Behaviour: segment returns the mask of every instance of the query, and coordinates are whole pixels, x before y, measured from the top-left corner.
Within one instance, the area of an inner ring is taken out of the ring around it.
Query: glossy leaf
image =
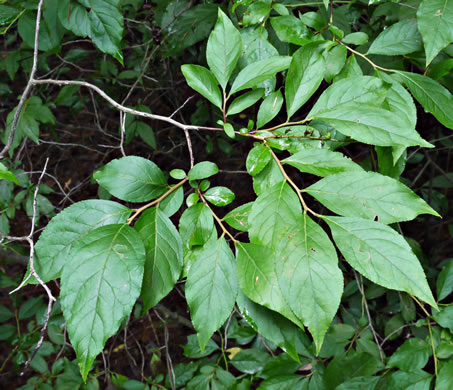
[[[274,17],[270,18],[270,22],[278,37],[282,42],[286,42],[291,43],[302,46],[307,44],[311,42],[311,36],[312,34],[305,24],[298,18],[292,15],[288,15],[286,16],[282,16]]]
[[[380,222],[386,224],[414,219],[417,215],[425,213],[440,216],[428,204],[398,180],[372,172],[353,172],[341,173],[329,176],[319,181],[304,190],[313,196],[333,212],[345,216],[358,217],[373,220],[377,217]]]
[[[426,59],[426,65],[428,65],[437,55],[440,51],[453,41],[453,0],[431,0],[429,1],[424,1],[421,3],[417,12],[418,28],[422,36],[425,47]]]
[[[4,164],[0,162],[0,180],[7,180],[19,185],[21,185],[20,184],[16,176],[10,171],[8,169]]]
[[[343,276],[338,266],[338,261],[335,248],[322,228],[310,219],[307,214],[298,217],[297,223],[288,229],[281,237],[276,252],[279,256],[275,261],[275,270],[283,296],[296,316],[301,319],[312,335],[318,352],[321,348],[325,334],[331,323],[338,309],[343,289]]]
[[[167,182],[163,173],[157,165],[151,161],[141,157],[135,156],[129,156],[111,161],[101,169],[95,172],[93,176],[96,181],[110,193],[120,199],[131,202],[143,202],[151,200],[163,194],[168,188]]]
[[[355,32],[353,33],[347,34],[342,40],[343,43],[350,44],[359,45],[363,45],[367,43],[369,38],[367,34],[363,32]]]
[[[247,157],[246,163],[246,167],[248,172],[251,176],[255,176],[261,172],[266,166],[272,158],[271,150],[262,143],[256,143],[249,153]]]
[[[103,349],[108,338],[117,332],[122,322],[130,313],[140,292],[142,282],[145,259],[145,249],[139,234],[126,224],[115,224],[97,228],[82,238],[72,247],[62,274],[60,300],[70,340],[75,350],[83,379],[86,380],[89,370],[96,357]]]
[[[159,204],[159,208],[170,218],[179,210],[183,203],[184,199],[184,191],[182,186],[176,190],[171,193],[162,200]]]
[[[275,56],[250,64],[240,71],[233,83],[230,93],[231,95],[241,90],[252,88],[272,77],[277,73],[287,69],[289,66],[291,61],[291,57],[279,56]]]
[[[140,235],[145,246],[146,254],[143,283],[140,295],[143,301],[143,312],[146,312],[153,307],[172,290],[180,275],[183,267],[183,245],[181,237],[173,224],[165,213],[158,207],[152,207],[144,212],[135,224],[134,228]]]
[[[300,202],[296,194],[286,182],[280,182],[275,185],[259,196],[255,201],[248,219],[249,227],[249,234],[251,242],[273,248],[277,247],[282,238],[287,232],[288,228],[298,222],[302,213]]]
[[[222,207],[227,205],[234,201],[235,195],[229,188],[221,186],[216,186],[218,187],[213,187],[208,190],[204,195],[205,199],[211,203],[216,206]]]
[[[74,204],[66,208],[54,217],[47,225],[35,246],[35,251],[36,255],[34,263],[35,268],[41,279],[45,282],[59,278],[67,259],[73,245],[83,238],[93,230],[105,225],[125,223],[131,213],[130,209],[118,203],[106,200],[86,200]]]
[[[445,298],[453,292],[453,259],[450,259],[439,274],[437,281],[437,296],[439,301]]]
[[[325,149],[306,148],[291,156],[283,160],[281,162],[295,167],[302,172],[311,174],[323,177],[337,173],[344,172],[362,171],[361,167],[350,159],[341,153]]]
[[[324,77],[326,81],[330,83],[334,77],[338,75],[343,68],[346,62],[347,58],[347,50],[345,46],[341,45],[337,45],[332,48],[327,52],[325,54],[325,68]]]
[[[293,55],[286,79],[285,88],[285,94],[288,117],[291,117],[312,95],[316,91],[324,77],[325,61],[317,43],[313,43],[304,46],[296,51]]]
[[[228,224],[235,229],[242,231],[248,231],[248,217],[251,211],[252,206],[254,202],[250,202],[242,205],[229,212],[223,219]]]
[[[206,54],[206,58],[210,69],[223,89],[225,90],[229,79],[238,61],[242,51],[242,40],[239,32],[224,12],[219,7],[218,12],[218,19],[216,24],[208,39]]]
[[[213,218],[210,211],[206,205],[202,203],[198,203],[185,210],[179,221],[179,231],[183,241],[184,245],[187,249],[191,249],[193,246],[205,244],[211,236],[214,226]]]
[[[209,70],[202,66],[196,65],[182,65],[181,70],[189,86],[193,89],[198,92],[207,99],[213,104],[219,108],[223,107],[222,106],[222,98],[221,94],[217,81],[214,76]]]
[[[257,129],[262,127],[276,117],[280,111],[283,104],[283,98],[282,94],[280,90],[277,91],[270,94],[265,98],[260,106],[257,116]]]
[[[369,54],[377,54],[391,56],[408,54],[421,49],[422,48],[421,37],[418,31],[416,19],[406,19],[394,24],[382,31],[372,43],[368,51]]]
[[[426,112],[434,115],[439,122],[448,128],[453,129],[453,113],[451,109],[453,102],[453,95],[444,87],[436,81],[426,76],[407,72],[397,72],[403,82],[415,98],[422,106]]]
[[[387,288],[407,292],[426,302],[435,308],[438,308],[431,292],[421,265],[404,238],[389,227],[378,222],[366,220],[359,218],[331,217],[322,217],[330,227],[335,243],[349,264],[367,278],[377,284]]]
[[[233,309],[237,294],[236,267],[234,255],[223,237],[204,247],[203,251],[199,253],[188,274],[185,293],[190,309],[192,321],[197,333],[201,350],[203,351],[208,341],[216,330],[227,320]]]
[[[264,89],[260,88],[248,92],[240,96],[233,100],[227,111],[227,115],[233,115],[239,113],[243,111],[257,102],[262,97],[264,93]]]
[[[194,167],[188,172],[187,176],[189,180],[201,180],[217,174],[219,170],[216,164],[212,162],[208,161],[204,161],[194,165]]]

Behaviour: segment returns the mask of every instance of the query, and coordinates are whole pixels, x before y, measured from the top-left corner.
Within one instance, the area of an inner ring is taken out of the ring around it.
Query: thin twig
[[[124,112],[120,112],[120,126],[121,132],[120,149],[123,156],[124,157],[126,157],[126,154],[124,150],[125,131],[126,114]]]

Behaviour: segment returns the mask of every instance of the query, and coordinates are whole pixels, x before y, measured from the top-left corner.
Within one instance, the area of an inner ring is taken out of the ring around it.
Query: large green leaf
[[[223,219],[223,221],[227,222],[230,226],[238,230],[243,231],[248,231],[248,217],[251,211],[252,206],[254,202],[248,202],[234,209],[227,214]]]
[[[437,307],[428,284],[423,270],[417,258],[404,238],[391,228],[378,222],[357,218],[333,217],[322,217],[330,227],[335,243],[349,264],[367,278],[375,283],[390,289],[405,291],[428,303],[435,308]]]
[[[334,152],[327,149],[308,148],[302,150],[295,154],[281,161],[295,167],[302,172],[311,174],[323,177],[337,173],[343,172],[362,171],[362,169],[359,165],[355,163],[349,158],[338,152]]]
[[[146,258],[143,282],[141,292],[144,306],[143,311],[145,312],[154,306],[172,290],[180,275],[183,267],[183,245],[181,237],[173,224],[166,214],[158,207],[154,207],[145,211],[136,223],[134,227],[139,233],[144,243],[146,252]]]
[[[387,91],[386,97],[384,102],[383,107],[393,112],[406,120],[409,127],[414,128],[416,127],[417,117],[417,112],[415,104],[413,98],[401,84],[397,82],[393,82],[391,86]]]
[[[358,104],[349,102],[328,110],[322,111],[315,114],[314,119],[321,119],[342,133],[364,143],[381,146],[394,146],[398,145],[409,146],[414,146],[419,145],[425,147],[434,147],[432,145],[420,137],[416,130],[407,126],[407,122],[404,117],[394,112],[368,104]]]
[[[426,365],[432,353],[432,350],[430,344],[423,340],[415,338],[410,339],[405,341],[391,356],[387,364],[388,369],[389,368],[397,367],[404,371],[412,371],[424,368]]]
[[[417,28],[417,19],[406,19],[394,24],[382,31],[372,43],[368,51],[369,54],[378,54],[391,56],[408,54],[421,49],[422,48],[420,35]]]
[[[318,352],[321,348],[325,334],[331,323],[338,309],[343,289],[343,277],[338,265],[336,250],[324,230],[304,213],[298,220],[298,223],[291,227],[280,239],[276,252],[278,256],[275,260],[275,270],[282,293],[295,315],[301,319],[312,335]]]
[[[436,387],[435,385],[436,390],[449,390],[451,387],[452,382],[453,384],[453,361],[451,360],[447,362],[445,362],[445,363],[440,370],[436,379]]]
[[[179,221],[179,229],[185,248],[190,249],[196,245],[202,245],[206,243],[210,237],[214,228],[214,223],[212,215],[208,207],[203,203],[198,203],[185,210]]]
[[[282,42],[286,42],[291,43],[302,46],[307,44],[311,42],[312,34],[305,24],[301,20],[295,16],[291,15],[287,15],[283,16],[274,17],[270,18],[270,22],[278,37]]]
[[[128,156],[111,161],[101,169],[95,172],[93,176],[98,183],[113,195],[122,200],[132,202],[145,202],[156,198],[169,189],[167,182],[163,173],[157,165],[151,161],[141,157],[135,156]]]
[[[303,329],[303,323],[297,318],[288,305],[281,291],[275,270],[275,265],[276,255],[272,250],[263,246],[250,243],[243,243],[239,242],[236,244],[237,256],[237,276],[238,284],[240,288],[248,298],[257,303],[279,313],[293,322]]]
[[[344,216],[359,217],[372,220],[378,217],[379,222],[386,224],[414,219],[418,214],[430,214],[440,216],[428,204],[398,180],[373,172],[359,171],[361,172],[348,172],[332,175],[318,181],[304,190],[314,197],[330,210]]]
[[[453,0],[426,0],[421,3],[417,13],[418,24],[418,28],[422,36],[425,47],[426,59],[426,65],[428,65],[440,51],[453,41]]]
[[[117,332],[122,322],[130,313],[140,292],[142,282],[145,259],[145,249],[139,234],[126,224],[115,224],[97,228],[82,238],[72,247],[62,274],[60,300],[70,340],[75,350],[83,379],[86,380],[90,368],[96,357],[103,349],[108,338]]]
[[[36,270],[41,279],[46,282],[60,277],[67,258],[72,246],[96,228],[107,225],[125,223],[131,213],[130,209],[118,203],[106,200],[86,200],[74,204],[66,208],[54,217],[47,225],[35,246],[35,250],[36,256],[34,264]]]
[[[206,52],[206,57],[209,67],[219,83],[224,90],[242,52],[242,42],[241,35],[224,12],[219,7],[218,12],[218,19],[213,31],[211,33],[208,40]]]
[[[230,248],[222,236],[220,239],[205,246],[203,251],[199,253],[195,261],[190,268],[187,278],[185,294],[189,305],[193,324],[196,329],[201,350],[203,351],[212,334],[227,320],[233,309],[237,295],[236,266],[234,256]]]
[[[318,43],[311,43],[300,48],[293,54],[291,64],[288,70],[285,86],[285,93],[287,112],[289,118],[312,96],[312,94],[316,91],[324,77],[325,66],[325,59],[320,51]]]
[[[91,23],[88,14],[88,10],[82,5],[78,1],[66,0],[60,0],[58,10],[58,16],[61,23],[65,28],[71,31],[78,36],[83,37],[90,36],[91,30]]]
[[[275,248],[286,233],[289,227],[297,223],[302,213],[301,206],[298,197],[288,184],[283,181],[275,185],[259,196],[255,201],[252,207],[252,210],[248,218],[250,240],[254,243],[270,247]]]
[[[277,73],[287,69],[289,66],[291,61],[291,57],[285,56],[276,56],[261,60],[255,63],[250,64],[240,71],[233,83],[230,93],[231,95],[241,90],[254,87],[272,77]]]
[[[278,183],[282,182],[285,179],[278,165],[272,158],[270,161],[260,173],[253,177],[253,188],[256,194],[260,195],[264,193],[272,187]]]
[[[220,90],[218,87],[217,81],[214,76],[209,70],[202,66],[196,65],[182,65],[181,70],[189,86],[198,92],[210,101],[211,103],[220,108],[222,107],[222,98]]]
[[[444,87],[436,81],[426,76],[407,72],[397,72],[403,82],[417,100],[422,106],[426,112],[430,113],[435,116],[438,121],[448,128],[453,129],[453,112],[451,108],[453,104],[453,95]]]

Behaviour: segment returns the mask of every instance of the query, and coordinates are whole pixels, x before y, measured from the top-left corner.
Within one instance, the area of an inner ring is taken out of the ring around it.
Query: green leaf
[[[416,99],[423,107],[425,112],[430,113],[442,124],[448,128],[453,129],[453,114],[451,107],[453,104],[453,96],[448,90],[436,81],[426,76],[407,72],[398,72],[397,74],[400,76],[402,81]]]
[[[256,194],[260,195],[265,192],[276,184],[281,182],[285,179],[278,165],[272,158],[271,160],[266,166],[260,173],[253,177],[253,187]]]
[[[233,309],[237,294],[236,268],[234,256],[230,248],[222,236],[219,240],[213,241],[210,245],[206,245],[201,253],[199,253],[188,274],[185,293],[190,309],[192,321],[197,333],[201,351],[204,350],[208,341],[216,330],[227,320]]]
[[[283,4],[275,3],[272,5],[272,9],[276,11],[279,15],[284,16],[289,15],[289,11]]]
[[[179,231],[183,240],[185,247],[189,249],[196,245],[202,245],[206,243],[210,237],[214,228],[214,224],[212,215],[208,207],[202,203],[198,203],[185,210],[179,221]]]
[[[343,68],[346,62],[347,56],[347,50],[345,46],[341,45],[335,46],[327,52],[325,52],[325,71],[324,76],[325,80],[329,83],[333,80],[334,77],[338,75]]]
[[[388,385],[388,389],[403,390],[429,390],[430,386],[433,376],[425,371],[421,370],[415,370],[411,372],[397,371],[391,374],[391,379]]]
[[[208,40],[206,52],[206,58],[210,69],[223,89],[225,89],[229,80],[242,52],[242,42],[241,35],[224,12],[219,7],[218,12],[218,19],[213,31],[211,33]]]
[[[268,16],[271,11],[271,2],[267,0],[260,0],[253,2],[248,8],[246,12],[243,17],[243,22],[242,20],[244,26],[249,26],[255,24],[262,23]]]
[[[292,43],[296,45],[302,46],[307,44],[311,42],[312,34],[305,24],[298,18],[292,15],[288,15],[286,16],[282,16],[274,17],[270,18],[271,24],[277,35],[280,41],[285,42]]]
[[[435,58],[440,51],[453,41],[453,0],[429,0],[421,3],[417,12],[418,28],[422,36],[425,47],[426,59],[426,66]]]
[[[219,170],[216,164],[212,162],[207,161],[203,161],[203,162],[198,163],[188,172],[187,176],[189,180],[201,180],[217,174]]]
[[[361,172],[348,172],[332,175],[318,181],[304,190],[314,197],[333,212],[345,216],[358,217],[373,220],[377,217],[380,223],[387,224],[414,219],[417,215],[425,213],[440,216],[428,204],[398,180],[373,172],[359,171]]]
[[[249,202],[238,207],[228,213],[222,220],[226,222],[233,228],[241,231],[248,231],[248,217],[251,211],[252,206],[254,202]]]
[[[35,268],[41,279],[45,282],[59,278],[66,262],[72,246],[89,234],[95,229],[105,225],[125,223],[131,213],[130,209],[116,202],[105,200],[86,200],[74,204],[66,208],[54,217],[47,225],[35,246],[36,257],[34,263]]]
[[[391,228],[378,222],[366,220],[359,218],[331,217],[322,217],[330,227],[335,243],[349,264],[367,278],[377,284],[387,288],[407,292],[414,295],[435,308],[438,308],[431,292],[421,265],[404,238]]]
[[[258,388],[258,390],[309,390],[309,379],[299,375],[279,375],[266,380],[262,382]]]
[[[138,231],[145,245],[146,255],[143,283],[140,296],[143,300],[143,314],[153,307],[172,290],[180,275],[183,267],[183,245],[181,237],[175,227],[166,214],[157,207],[152,207],[144,212],[135,224],[134,229]]]
[[[340,385],[336,387],[336,390],[375,390],[377,384],[381,377],[373,376],[359,376],[354,378],[353,378],[344,382]]]
[[[408,339],[391,356],[387,364],[387,368],[397,367],[404,371],[415,371],[419,369],[423,369],[426,365],[432,353],[432,350],[430,344],[423,340],[415,338]]]
[[[299,361],[299,359],[296,348],[297,333],[302,331],[290,321],[278,313],[275,312],[255,303],[245,296],[243,292],[239,289],[237,300],[237,304],[241,314],[254,330],[267,339],[278,345],[290,355],[295,361]]]
[[[250,241],[254,243],[259,244],[273,248],[276,248],[289,227],[297,223],[302,213],[301,206],[298,197],[288,184],[283,181],[275,185],[259,196],[255,201],[248,219]]]
[[[256,103],[262,97],[264,93],[264,89],[260,88],[248,92],[244,94],[233,100],[227,111],[227,115],[233,115],[239,113]]]
[[[320,51],[318,43],[311,43],[297,50],[293,55],[286,79],[285,86],[285,95],[288,118],[292,116],[313,94],[317,89],[323,79],[326,65],[323,55]]]
[[[252,88],[274,76],[277,73],[287,69],[289,66],[291,61],[291,57],[285,56],[276,56],[268,58],[256,62],[249,65],[240,71],[233,83],[231,88],[230,95],[245,89]]]
[[[182,186],[168,195],[159,203],[159,208],[170,218],[179,210],[183,203],[184,199],[184,191]]]
[[[372,43],[368,51],[369,54],[377,54],[390,56],[403,55],[411,53],[422,49],[421,38],[417,28],[417,19],[406,19],[394,24],[382,31]]]
[[[233,127],[231,123],[224,123],[223,126],[224,131],[227,136],[232,139],[235,139],[235,132]]]
[[[445,306],[441,308],[440,312],[436,312],[433,317],[436,322],[442,327],[448,329],[453,333],[453,305],[448,305],[450,306]]]
[[[260,106],[257,116],[257,129],[262,127],[276,117],[280,111],[283,104],[283,98],[282,94],[280,90],[277,91],[270,94],[265,98]]]
[[[436,379],[435,389],[438,390],[450,390],[451,386],[453,382],[453,361],[450,361],[445,363],[439,371],[438,375]]]
[[[222,107],[222,98],[221,93],[216,80],[213,74],[209,70],[202,66],[196,65],[182,65],[181,70],[189,86],[193,89],[198,92],[216,106],[221,109]]]
[[[183,180],[185,177],[186,179],[186,173],[181,169],[174,169],[169,172],[169,173],[171,177],[177,180]]]
[[[363,45],[367,43],[369,38],[367,34],[363,32],[356,32],[348,34],[342,39],[342,42],[346,44]]]
[[[85,37],[90,36],[91,32],[91,22],[89,18],[88,10],[82,5],[78,1],[64,0],[60,0],[58,10],[58,16],[61,23],[65,28],[71,31],[76,35],[81,37]]]
[[[261,172],[266,166],[272,158],[271,150],[266,146],[262,143],[255,143],[254,147],[250,151],[247,157],[246,164],[246,168],[248,172],[251,176],[255,176]]]
[[[132,202],[145,202],[156,198],[164,193],[168,188],[167,182],[163,173],[157,165],[151,161],[141,157],[135,156],[129,156],[116,159],[111,161],[101,169],[95,172],[93,176],[97,183],[103,187],[111,194],[122,200]]]
[[[204,195],[205,199],[211,203],[216,206],[222,207],[227,205],[234,201],[235,195],[229,188],[221,186],[216,186],[218,187],[213,187],[208,190]]]
[[[446,265],[444,266],[437,279],[437,296],[439,301],[445,298],[453,292],[453,259],[450,259]]]
[[[102,351],[108,338],[117,332],[122,322],[130,313],[140,293],[145,261],[145,249],[139,234],[126,224],[115,224],[97,228],[79,240],[72,248],[69,254],[62,274],[60,298],[67,329],[71,343],[75,349],[82,376],[85,381],[96,356]]]
[[[230,363],[238,370],[242,372],[247,374],[254,375],[260,373],[271,358],[269,354],[265,351],[251,348],[247,349],[243,349],[236,354]]]
[[[20,185],[20,184],[16,176],[11,172],[10,172],[4,164],[0,162],[0,180],[7,180],[12,182],[18,185]]]
[[[303,329],[303,325],[291,310],[282,294],[275,270],[275,253],[270,249],[260,245],[239,242],[236,244],[237,256],[237,278],[239,287],[248,298],[259,304],[277,312],[290,320]]]
[[[0,26],[7,25],[13,21],[21,12],[21,10],[17,8],[2,4],[0,6]]]
[[[305,213],[298,218],[297,223],[282,234],[276,252],[278,256],[275,261],[275,270],[282,293],[294,314],[301,319],[312,335],[316,345],[317,353],[321,348],[325,334],[331,323],[338,309],[343,289],[343,278],[342,273],[338,267],[338,261],[335,248],[322,228],[313,222]]]
[[[377,107],[371,104],[367,104],[345,103],[333,109],[322,111],[314,115],[314,119],[320,119],[327,123],[342,133],[349,136],[358,141],[372,145],[385,146],[394,146],[398,145],[409,146],[414,146],[419,145],[425,147],[434,147],[433,145],[421,138],[415,129],[408,127],[405,119],[401,116],[394,112]]]
[[[327,149],[322,149],[308,148],[302,150],[295,154],[283,160],[282,163],[285,163],[295,167],[302,172],[311,174],[323,177],[337,173],[344,172],[362,171],[362,169],[359,165],[355,163],[349,158],[338,152],[334,152]]]

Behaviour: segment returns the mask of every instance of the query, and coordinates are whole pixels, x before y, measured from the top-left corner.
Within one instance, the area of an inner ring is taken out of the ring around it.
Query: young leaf
[[[350,265],[367,278],[375,283],[390,289],[405,291],[417,297],[437,309],[437,306],[428,284],[423,270],[418,260],[405,240],[394,230],[389,227],[378,222],[357,218],[333,217],[322,217],[330,227],[335,242],[346,260]]]
[[[324,77],[325,65],[325,61],[319,47],[319,43],[312,43],[304,46],[296,51],[293,55],[286,79],[285,86],[285,94],[288,117],[291,117],[312,95],[316,91]]]
[[[372,220],[378,217],[379,222],[386,224],[411,220],[420,214],[428,214],[439,216],[428,204],[398,180],[373,172],[359,171],[361,172],[349,172],[332,175],[318,181],[304,190],[315,198],[332,211],[343,216],[358,217]]]
[[[239,113],[256,103],[262,97],[264,93],[264,89],[260,88],[248,92],[240,96],[234,100],[228,108],[227,115],[233,115]]]
[[[280,111],[283,104],[283,98],[282,94],[280,90],[277,91],[270,94],[265,98],[260,106],[257,116],[257,128],[261,128],[270,121],[277,116]]]
[[[218,12],[218,19],[216,24],[208,39],[206,54],[206,58],[210,69],[223,89],[224,91],[229,79],[238,61],[242,51],[242,42],[241,35],[224,12],[219,7]]]
[[[197,332],[199,343],[202,352],[212,335],[227,319],[233,309],[237,294],[236,267],[233,253],[223,237],[204,247],[203,251],[199,253],[188,274],[185,293],[190,309],[192,321]]]
[[[434,147],[433,145],[421,138],[419,134],[414,129],[407,126],[406,120],[402,117],[391,111],[368,104],[345,103],[332,109],[319,112],[315,114],[314,119],[321,119],[342,133],[364,143],[381,146],[394,146],[398,145],[409,146],[414,146],[419,145],[425,147]]]
[[[221,109],[222,107],[222,98],[221,94],[217,81],[211,72],[207,69],[202,66],[196,65],[182,65],[181,70],[189,86],[193,89],[198,92],[216,106]]]
[[[231,123],[224,123],[223,126],[224,131],[227,136],[232,139],[236,138],[235,137],[235,132],[233,127]]]
[[[301,206],[298,197],[287,183],[284,181],[275,185],[259,196],[255,201],[248,219],[249,227],[249,234],[251,242],[274,248],[276,248],[289,227],[297,223],[302,213]]]
[[[95,172],[93,176],[95,180],[111,194],[122,200],[132,202],[145,202],[156,198],[164,193],[168,188],[167,182],[163,173],[157,165],[151,161],[141,157],[135,156],[128,156],[117,159],[111,161],[101,169]]]
[[[397,72],[403,82],[417,100],[422,106],[426,112],[430,113],[435,116],[438,121],[448,128],[453,129],[453,113],[451,109],[453,102],[453,95],[444,87],[436,81],[426,76],[407,72]]]
[[[221,186],[217,186],[209,189],[204,195],[205,199],[216,206],[222,207],[227,205],[234,201],[235,195],[231,190],[226,187]]]
[[[238,242],[236,247],[237,253],[237,276],[238,284],[240,288],[248,298],[257,303],[279,313],[290,320],[303,329],[303,324],[293,313],[282,294],[275,271],[275,253],[270,249],[260,245],[243,243]]]
[[[261,172],[266,166],[272,158],[270,149],[261,143],[256,143],[249,153],[247,157],[246,164],[246,168],[248,172],[251,176],[255,176]]]
[[[376,54],[392,56],[409,54],[422,48],[420,35],[417,28],[417,19],[406,19],[394,24],[382,31],[372,43],[368,51],[369,54]]]
[[[417,12],[418,28],[422,36],[425,47],[426,59],[426,65],[428,66],[437,54],[449,44],[453,41],[453,0],[431,0],[429,1],[424,1],[421,3]]]
[[[277,73],[287,69],[289,66],[291,61],[291,57],[285,56],[275,56],[250,64],[241,70],[234,81],[230,91],[230,95],[245,89],[252,88],[275,75]]]
[[[316,345],[317,352],[320,351],[325,334],[331,323],[338,309],[343,289],[343,276],[338,266],[338,261],[335,248],[322,228],[310,219],[307,215],[303,214],[295,225],[290,228],[282,235],[277,249],[278,257],[275,261],[275,270],[282,293],[294,314],[301,319],[312,335]]]
[[[63,269],[72,246],[88,234],[95,229],[105,225],[125,223],[131,213],[130,209],[116,202],[105,200],[86,200],[74,204],[66,208],[54,217],[48,224],[40,236],[38,241],[35,246],[35,251],[36,255],[34,263],[35,268],[41,279],[45,282],[59,278]]]
[[[187,249],[191,249],[194,245],[202,245],[206,243],[210,237],[214,228],[214,223],[212,215],[207,206],[202,203],[198,203],[185,210],[179,221],[179,230],[184,244]]]
[[[20,184],[16,176],[11,172],[10,172],[4,164],[0,162],[0,180],[7,180],[12,182],[18,185],[20,185]]]
[[[198,163],[188,172],[187,176],[189,180],[201,180],[217,174],[219,170],[216,164],[212,162],[207,161],[203,161],[203,162]]]
[[[323,177],[337,173],[343,172],[362,171],[361,167],[350,159],[341,153],[325,149],[308,148],[302,150],[295,154],[283,160],[282,163],[285,163],[295,167],[303,172]]]
[[[60,300],[70,340],[75,350],[83,379],[86,380],[90,368],[95,358],[103,349],[108,338],[117,332],[123,320],[129,315],[136,300],[139,296],[142,282],[145,259],[145,249],[139,234],[126,224],[115,224],[97,228],[82,238],[72,247],[62,274]]]
[[[143,300],[143,311],[144,313],[154,306],[172,290],[180,275],[183,267],[183,245],[181,237],[173,224],[165,213],[158,207],[152,207],[144,212],[135,224],[134,229],[138,231],[145,245],[146,257],[143,282],[141,292],[141,296]]]
[[[248,217],[251,211],[252,206],[254,202],[249,202],[238,207],[228,213],[222,220],[226,222],[233,228],[241,231],[248,231]]]

